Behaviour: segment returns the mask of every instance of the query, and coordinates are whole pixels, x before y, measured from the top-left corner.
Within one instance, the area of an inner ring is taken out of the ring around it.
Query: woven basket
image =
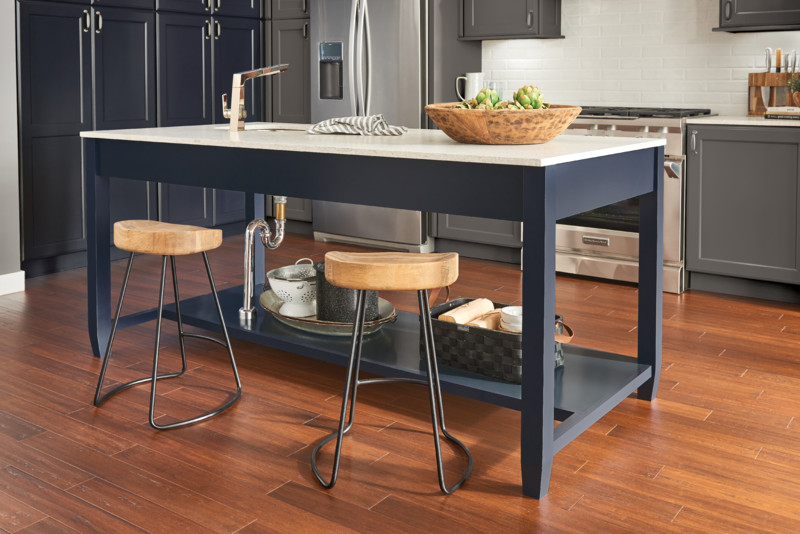
[[[439,315],[464,304],[473,299],[461,298],[435,306],[431,309],[435,349],[438,362],[451,367],[477,373],[507,382],[517,384],[521,383],[522,369],[521,361],[522,355],[522,334],[518,334],[437,320]],[[564,360],[561,342],[555,342],[554,361],[556,367],[563,365]],[[503,308],[505,304],[494,303],[495,308]],[[556,321],[561,321],[562,317],[555,315]]]

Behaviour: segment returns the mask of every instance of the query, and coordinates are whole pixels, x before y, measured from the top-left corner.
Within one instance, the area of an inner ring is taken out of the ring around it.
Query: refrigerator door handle
[[[357,29],[356,64],[356,79],[357,101],[356,115],[361,116],[365,116],[364,97],[364,72],[363,74],[364,65],[363,61],[364,57],[364,44],[366,5],[365,0],[358,0],[359,5]]]
[[[364,113],[365,117],[370,115],[370,111],[372,80],[372,43],[370,29],[370,18],[368,10],[368,0],[362,0],[363,4],[364,20],[364,25],[363,32],[365,36],[365,47],[366,69],[366,74],[362,91],[362,96]]]
[[[358,17],[358,12],[359,0],[351,0],[351,9],[348,42],[347,57],[346,59],[347,63],[348,91],[347,97],[349,98],[353,115],[357,115],[357,94],[355,82],[355,69],[354,69],[356,53],[356,40]]]

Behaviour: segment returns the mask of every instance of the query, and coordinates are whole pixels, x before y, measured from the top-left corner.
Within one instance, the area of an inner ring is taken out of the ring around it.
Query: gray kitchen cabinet
[[[262,0],[156,0],[156,9],[162,13],[167,11],[194,14],[208,15],[235,16],[254,18],[258,18],[262,16]],[[95,0],[95,3],[99,1],[110,1],[108,0]],[[127,1],[125,0],[113,0],[116,1]]]
[[[113,8],[93,9],[84,5],[55,2],[24,1],[18,4],[18,36],[21,209],[23,270],[30,276],[85,264],[86,249],[80,132],[85,130],[155,126],[154,17],[152,12]],[[111,207],[113,220],[132,214],[146,219],[152,212],[150,185],[144,182],[134,184],[111,180]]]
[[[561,38],[561,0],[461,0],[461,8],[460,19],[462,23],[460,38],[481,40],[487,39],[532,38]]]
[[[271,39],[264,39],[271,47],[271,64],[289,63],[289,69],[278,75],[272,77],[271,120],[275,122],[300,123],[310,123],[310,113],[310,52],[308,6],[304,0],[272,0],[272,6]],[[312,221],[312,202],[308,199],[288,198],[286,208],[286,218],[290,220],[308,222]],[[290,15],[296,15],[306,18],[286,18]],[[271,214],[271,203],[268,199],[268,214]]]
[[[308,18],[309,16],[308,0],[265,0],[271,4],[271,15],[273,19],[293,19]]]
[[[272,84],[273,97],[272,104],[272,116],[274,122],[303,123],[309,123],[311,119],[310,114],[310,53],[309,28],[310,20],[306,19],[272,20],[272,64],[289,64],[288,70],[273,77]]]
[[[739,32],[800,30],[800,3],[796,0],[720,0],[719,17],[719,27],[713,31]]]
[[[690,288],[694,274],[712,275],[791,284],[800,284],[800,164],[800,127],[765,127],[702,125],[688,124],[687,128],[688,138],[686,256],[686,265],[690,275]]]
[[[459,215],[443,214],[436,214],[436,219],[433,230],[435,237],[475,243],[494,245],[499,246],[520,248],[522,242],[521,223],[514,221],[499,220]]]

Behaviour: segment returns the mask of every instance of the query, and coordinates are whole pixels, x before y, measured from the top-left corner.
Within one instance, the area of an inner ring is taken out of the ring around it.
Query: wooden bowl
[[[448,103],[432,104],[425,107],[425,111],[434,123],[451,138],[458,142],[472,144],[496,144],[503,145],[544,143],[553,139],[563,132],[579,114],[582,108],[578,106],[554,105],[547,109],[529,110],[484,110],[455,108],[459,103]]]

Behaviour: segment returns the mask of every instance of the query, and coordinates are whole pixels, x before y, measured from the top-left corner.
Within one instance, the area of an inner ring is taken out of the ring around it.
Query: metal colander
[[[313,267],[314,262],[309,258],[302,258],[292,265],[277,268],[269,271],[267,275],[270,287],[277,296],[286,303],[310,303],[316,301],[316,274]],[[311,263],[300,263],[307,261]]]

